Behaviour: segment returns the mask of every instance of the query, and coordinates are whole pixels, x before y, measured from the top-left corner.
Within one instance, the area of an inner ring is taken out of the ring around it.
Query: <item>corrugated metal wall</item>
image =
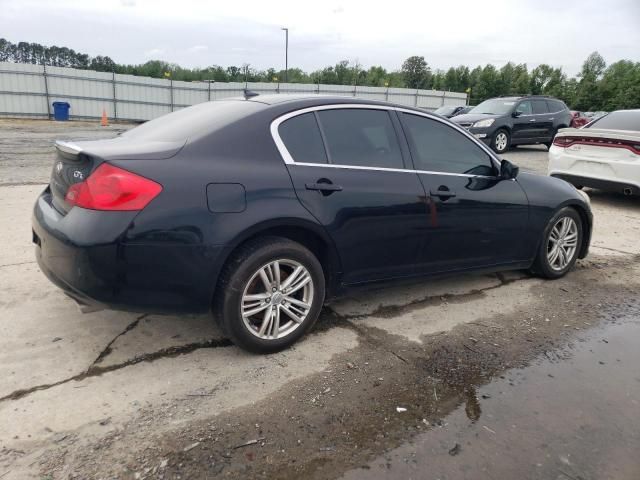
[[[58,67],[45,67],[37,65],[0,62],[0,116],[52,117],[54,101],[65,101],[71,104],[70,118],[100,118],[104,109],[110,119],[141,121],[148,120],[187,106],[207,101],[242,95],[244,88],[260,93],[307,93],[358,97],[432,109],[445,105],[464,105],[467,98],[466,93],[363,86],[274,83],[254,83],[186,82]]]

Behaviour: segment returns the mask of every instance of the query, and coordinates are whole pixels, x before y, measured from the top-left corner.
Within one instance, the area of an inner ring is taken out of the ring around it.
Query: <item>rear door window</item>
[[[311,112],[297,116],[287,120],[280,125],[278,131],[281,138],[287,149],[295,162],[308,163],[314,163],[327,164],[327,157],[322,139],[314,113]]]
[[[520,102],[516,108],[516,111],[521,113],[523,115],[531,115],[532,113],[532,108],[531,101],[526,100],[528,101],[524,101]]]
[[[373,109],[331,109],[317,112],[326,143],[330,162],[339,165],[400,169],[404,168],[402,156],[397,136],[389,112],[385,110]]]
[[[413,114],[401,113],[403,126],[409,142],[413,159],[416,169],[424,171],[487,176],[494,176],[496,172],[489,155],[481,148],[463,134],[451,127],[435,120]]]
[[[556,100],[546,100],[547,105],[549,110],[549,112],[554,113],[562,111],[565,109],[565,105],[563,103]],[[582,115],[577,115],[580,116]]]
[[[544,100],[533,100],[532,103],[533,114],[545,114],[549,113],[549,112],[546,101]]]

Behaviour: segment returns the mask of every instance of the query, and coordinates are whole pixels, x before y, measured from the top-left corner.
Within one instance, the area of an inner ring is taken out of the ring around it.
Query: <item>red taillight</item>
[[[565,148],[574,145],[588,145],[600,147],[623,148],[628,150],[636,154],[640,155],[640,144],[628,140],[612,139],[596,137],[562,137],[556,136],[553,141],[553,145]]]
[[[566,147],[570,145],[576,140],[572,137],[560,137],[556,136],[553,141],[553,145],[555,145],[561,147]]]
[[[72,206],[78,206],[86,209],[120,211],[135,211],[144,209],[162,190],[162,186],[154,181],[117,167],[103,163],[84,181],[73,185],[68,189],[65,199]]]

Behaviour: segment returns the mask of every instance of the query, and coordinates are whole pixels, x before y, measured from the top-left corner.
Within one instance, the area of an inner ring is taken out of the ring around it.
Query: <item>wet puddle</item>
[[[564,350],[543,357],[526,368],[509,370],[501,377],[477,388],[470,387],[465,391],[467,401],[442,420],[442,424],[414,437],[411,441],[344,475],[344,479],[566,479],[570,480],[587,479],[640,479],[640,320],[628,318],[591,331]]]

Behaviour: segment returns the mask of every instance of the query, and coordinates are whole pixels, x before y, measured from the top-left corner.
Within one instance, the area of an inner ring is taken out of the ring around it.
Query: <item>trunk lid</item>
[[[107,140],[73,142],[61,141],[55,142],[56,154],[50,180],[53,207],[64,215],[70,210],[71,206],[66,200],[66,195],[72,185],[85,181],[100,164],[114,160],[160,160],[169,158],[177,154],[187,141],[162,142],[156,141],[145,141],[119,137]]]

